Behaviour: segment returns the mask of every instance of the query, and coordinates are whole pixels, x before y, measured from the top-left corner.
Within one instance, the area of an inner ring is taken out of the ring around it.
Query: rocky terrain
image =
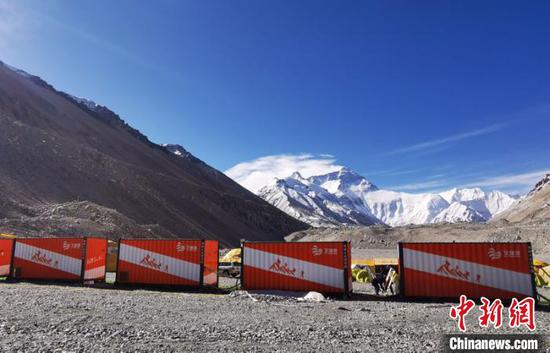
[[[534,253],[545,258],[550,258],[550,220],[545,220],[514,224],[499,223],[493,224],[451,224],[423,225],[391,228],[382,226],[338,228],[317,228],[293,233],[285,238],[289,241],[328,241],[351,240],[354,248],[365,249],[394,249],[397,256],[397,242],[404,241],[431,242],[435,241],[448,242],[456,241],[460,242],[475,241],[503,242],[512,241],[528,241],[532,243]]]
[[[251,295],[237,291],[232,295],[199,293],[163,292],[144,290],[100,289],[66,286],[0,283],[0,352],[114,352],[347,352],[441,352],[441,334],[459,332],[454,321],[448,318],[450,303],[413,303],[376,299],[371,296],[358,294],[352,300],[330,299],[324,302],[304,302],[294,299],[268,295]],[[480,329],[476,322],[477,316],[467,316],[468,332],[488,333],[527,332],[524,328],[512,330],[503,326],[499,329]],[[550,334],[550,312],[536,311],[537,334]]]
[[[18,206],[20,216],[11,218],[0,218],[0,233],[15,234],[20,237],[29,236],[104,236],[110,239],[129,238],[173,238],[177,236],[158,224],[142,225],[114,210],[86,201],[77,201],[58,204],[47,204],[34,207]]]
[[[531,191],[527,194],[525,198],[521,200],[515,206],[500,214],[491,221],[496,222],[529,222],[527,221],[550,219],[550,174],[547,174],[543,179],[539,181]]]
[[[97,225],[96,232],[107,230],[106,235],[129,234],[113,228],[148,229],[151,225],[159,225],[157,237],[175,235],[180,237],[217,239],[226,246],[235,245],[245,236],[259,240],[279,240],[290,232],[307,228],[305,224],[287,215],[242,187],[179,146],[155,144],[109,109],[86,99],[78,98],[57,90],[41,79],[0,62],[0,226],[35,235],[45,234],[46,229],[77,230],[75,219],[87,229],[88,225]],[[87,210],[77,210],[79,206],[93,205],[104,216],[96,217]],[[58,212],[60,204],[66,212],[68,224],[63,224],[63,218],[47,212]],[[116,218],[121,224],[109,223]]]

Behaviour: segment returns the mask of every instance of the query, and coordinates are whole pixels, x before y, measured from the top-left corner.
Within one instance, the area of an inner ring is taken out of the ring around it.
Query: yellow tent
[[[549,264],[545,262],[540,260],[535,259],[533,260],[533,264],[535,275],[535,281],[537,286],[542,287],[546,287],[550,286],[550,266]]]
[[[220,258],[219,262],[235,262],[240,263],[241,261],[241,248],[236,248],[231,250],[227,253],[227,254]]]
[[[376,266],[387,266],[385,265],[397,266],[398,264],[398,259],[396,258],[373,258],[371,259],[352,259],[352,267],[354,267],[354,265],[359,265],[368,266],[373,268]]]

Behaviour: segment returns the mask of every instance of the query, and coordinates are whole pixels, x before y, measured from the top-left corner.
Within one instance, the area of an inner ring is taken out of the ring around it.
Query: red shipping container
[[[316,291],[326,293],[339,293],[344,294],[352,292],[351,277],[351,247],[349,242],[243,242],[242,247],[242,261],[241,282],[243,289],[254,290]]]
[[[217,276],[218,246],[218,241],[190,240],[124,239],[119,242],[119,250],[116,283],[133,284],[181,286],[197,287],[203,285],[216,285],[218,280]],[[216,272],[212,273],[214,267]]]
[[[84,281],[104,281],[106,272],[106,267],[107,245],[108,247],[107,239],[103,238],[86,238],[86,253],[85,258]]]
[[[12,258],[14,242],[14,239],[0,239],[0,277],[5,277],[9,276],[11,269]]]
[[[457,298],[463,294],[471,298],[477,298],[481,297],[506,299],[528,297],[535,297],[536,291],[532,269],[532,256],[530,243],[399,243],[400,289],[402,295],[406,297],[424,297]]]
[[[203,274],[203,284],[218,287],[218,274],[219,250],[218,241],[208,240],[204,240],[204,258],[203,265],[204,263]]]
[[[100,244],[107,241],[104,239],[92,238],[17,238],[15,244],[13,266],[15,279],[22,279],[53,280],[74,281],[76,282],[84,280],[84,274],[87,267],[90,271],[88,280],[95,280],[104,278],[104,271],[102,275],[100,268],[105,266],[106,246],[102,247]],[[91,245],[90,252],[86,251],[86,244],[89,239]],[[91,261],[87,266],[87,260],[96,257]]]

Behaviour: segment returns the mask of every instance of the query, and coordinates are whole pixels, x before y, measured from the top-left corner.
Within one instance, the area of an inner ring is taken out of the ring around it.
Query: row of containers
[[[405,297],[430,298],[455,298],[463,294],[473,298],[485,297],[506,299],[536,296],[531,243],[418,243],[408,242],[399,244],[399,263],[396,269],[399,275],[400,294]],[[351,246],[350,242],[242,242],[241,287],[247,290],[315,291],[330,294],[348,294],[352,293]],[[162,285],[189,287],[218,286],[218,242],[211,240],[154,240],[124,239],[119,241],[116,271],[116,282],[121,284]],[[102,238],[20,238],[16,239],[0,239],[0,277],[7,276],[16,279],[64,280],[77,282],[104,281],[106,272],[107,240]]]
[[[412,298],[456,298],[463,294],[474,299],[482,297],[506,299],[529,297],[536,298],[536,291],[531,243],[426,243],[407,242],[398,244],[399,256],[397,268],[400,296]],[[349,242],[305,243],[243,243],[242,248],[242,270],[241,277],[242,287],[246,289],[273,289],[348,294],[352,292],[351,261],[351,248]]]
[[[121,239],[119,243],[116,270],[116,282],[121,284],[144,285],[163,285],[189,287],[218,286],[218,242],[211,240],[139,240]],[[32,238],[0,239],[0,276],[20,280],[42,280],[76,282],[105,282],[107,264],[108,242],[105,238],[88,238]]]

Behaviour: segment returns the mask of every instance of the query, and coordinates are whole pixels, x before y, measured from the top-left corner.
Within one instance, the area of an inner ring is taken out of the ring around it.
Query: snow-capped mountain
[[[344,169],[338,172],[304,179],[298,172],[287,178],[274,180],[272,184],[266,186],[259,190],[258,195],[270,203],[294,217],[314,226],[364,225],[369,225],[382,223],[365,208],[357,195],[369,188],[375,191],[376,187],[357,174]],[[357,190],[357,194],[352,193],[351,190]]]
[[[398,226],[412,224],[420,224],[431,223],[434,218],[442,211],[450,205],[439,195],[435,194],[414,194],[384,190],[379,190],[366,195],[365,202],[366,206],[371,210],[374,215],[384,223],[393,226]]]
[[[365,178],[346,168],[331,173],[304,178],[297,172],[284,179],[276,179],[259,190],[258,195],[275,206],[292,216],[314,226],[326,226],[387,224],[393,226],[447,222],[451,223],[464,222],[484,222],[507,209],[517,201],[514,197],[498,191],[487,193],[478,188],[470,188],[452,189],[438,194],[434,193],[415,194],[385,190],[381,190]]]

